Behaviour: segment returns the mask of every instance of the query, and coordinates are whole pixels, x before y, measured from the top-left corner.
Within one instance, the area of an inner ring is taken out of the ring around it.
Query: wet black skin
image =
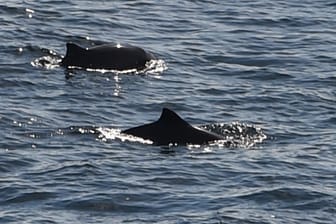
[[[122,131],[124,133],[145,139],[150,140],[154,143],[153,144],[161,146],[170,144],[185,145],[189,144],[200,145],[206,144],[214,141],[222,139],[222,137],[214,133],[209,132],[205,130],[200,129],[189,124],[173,111],[166,108],[164,108],[160,117],[157,121],[147,124],[132,128]]]
[[[65,67],[69,67],[72,66],[81,68],[117,70],[141,69],[145,68],[147,62],[155,58],[151,53],[147,52],[141,48],[133,46],[127,45],[124,46],[112,44],[105,44],[97,46],[90,48],[83,48],[73,43],[67,43],[67,49],[66,54],[62,60],[61,65]]]

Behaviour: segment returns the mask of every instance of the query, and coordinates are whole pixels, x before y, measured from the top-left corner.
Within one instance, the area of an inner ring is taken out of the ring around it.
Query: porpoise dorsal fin
[[[179,124],[190,126],[190,124],[184,120],[177,114],[173,111],[167,108],[163,108],[161,115],[158,121],[158,122],[162,122],[172,124],[174,125]]]
[[[66,45],[66,53],[61,62],[61,65],[66,66],[80,66],[82,65],[77,63],[77,62],[80,57],[78,56],[82,55],[85,50],[85,49],[73,43],[69,42]]]
[[[122,133],[142,138],[151,140],[155,145],[165,145],[176,144],[180,145],[191,144],[200,144],[198,145],[206,144],[213,141],[222,139],[222,137],[214,133],[209,132],[196,127],[194,127],[184,120],[178,115],[173,111],[167,108],[163,108],[160,118],[157,121],[139,126],[135,127],[122,131]]]
[[[70,42],[66,44],[67,49],[66,54],[66,56],[76,55],[80,52],[84,51],[85,49],[76,44]]]

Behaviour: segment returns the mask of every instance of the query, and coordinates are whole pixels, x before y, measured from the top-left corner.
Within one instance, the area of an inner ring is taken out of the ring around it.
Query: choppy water
[[[336,18],[336,4],[332,1],[175,1],[38,1],[15,1],[0,2],[0,97],[0,154],[0,223],[336,223],[336,166],[335,162],[336,94]],[[40,66],[36,64],[42,57],[57,58],[65,53],[65,43],[69,41],[84,45],[102,42],[118,42],[131,44],[145,48],[163,60],[167,68],[148,74],[123,74],[77,70],[69,77],[64,68],[55,66]],[[190,123],[230,135],[237,144],[194,147],[177,147],[166,149],[118,137],[118,131],[155,120],[159,117],[162,107],[169,107],[177,112]]]

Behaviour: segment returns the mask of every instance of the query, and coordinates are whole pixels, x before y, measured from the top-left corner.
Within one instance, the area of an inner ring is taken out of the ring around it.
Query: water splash
[[[164,60],[161,59],[157,60],[151,60],[146,63],[145,68],[141,69],[135,69],[137,68],[124,70],[103,69],[92,69],[88,68],[83,70],[93,72],[98,72],[103,74],[108,73],[112,73],[117,75],[126,74],[143,75],[141,74],[147,75],[160,76],[160,74],[164,71],[168,69],[168,68]],[[83,68],[75,66],[70,66],[67,68],[72,69],[78,69],[82,70],[84,69]]]
[[[60,66],[61,59],[58,57],[47,55],[49,56],[45,56],[38,58],[31,62],[31,65],[34,67],[50,69],[52,69],[56,68]]]
[[[136,142],[144,144],[152,144],[154,143],[150,140],[148,140],[138,137],[121,133],[121,130],[119,129],[111,128],[107,128],[99,127],[98,129],[97,127],[98,134],[99,132],[98,138],[105,142],[109,141],[110,140],[119,140],[123,142],[127,141],[130,142]]]
[[[213,142],[209,145],[213,146],[238,147],[249,148],[253,147],[257,144],[261,143],[267,139],[267,135],[263,131],[262,129],[253,125],[244,123],[234,122],[229,124],[221,123],[202,125],[199,127],[212,132],[221,135],[225,139]]]
[[[31,62],[31,65],[34,67],[40,68],[53,69],[60,66],[60,61],[61,63],[62,56],[58,54],[54,51],[49,49],[44,48],[40,48],[39,51],[41,51],[42,54],[47,54],[43,56],[35,59]],[[19,50],[20,52],[20,49]]]

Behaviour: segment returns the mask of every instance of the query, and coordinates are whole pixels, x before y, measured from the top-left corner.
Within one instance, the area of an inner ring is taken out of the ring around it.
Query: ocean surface
[[[331,0],[309,1],[305,0],[271,1],[262,0],[250,1],[244,0],[234,1],[208,0],[130,1],[8,0],[0,4],[0,223],[248,223],[336,223],[336,2]],[[58,65],[66,50],[67,41],[88,47],[104,43],[125,43],[141,47],[157,56],[158,60],[148,70],[140,72],[90,71],[80,69],[68,70]],[[191,124],[219,133],[227,138],[227,142],[198,146],[159,147],[121,134],[121,130],[158,120],[163,107],[172,109]]]

